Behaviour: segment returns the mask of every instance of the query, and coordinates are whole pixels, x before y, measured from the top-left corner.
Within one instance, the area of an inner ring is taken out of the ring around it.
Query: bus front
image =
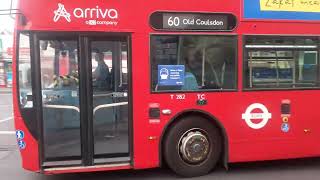
[[[16,26],[14,68],[14,113],[17,139],[22,158],[23,167],[29,170],[48,174],[72,172],[84,172],[132,168],[132,151],[130,131],[132,125],[130,121],[132,111],[130,104],[132,96],[131,92],[130,59],[130,46],[133,26],[128,15],[134,13],[129,4],[125,5],[118,1],[111,1],[107,3],[100,1],[57,1],[28,0],[19,2]]]

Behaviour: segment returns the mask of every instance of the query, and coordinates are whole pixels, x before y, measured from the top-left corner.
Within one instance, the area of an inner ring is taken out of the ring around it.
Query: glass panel
[[[93,98],[93,116],[94,138],[94,150],[95,158],[104,157],[104,155],[117,154],[123,154],[123,156],[127,156],[129,151],[128,142],[128,115],[127,82],[127,44],[115,41],[95,41],[91,43],[92,55],[92,76]]]
[[[6,84],[5,68],[5,63],[0,61],[0,87],[4,87]]]
[[[30,47],[30,41],[29,34],[25,34],[21,33],[19,36],[19,58],[18,62],[19,78],[19,86],[20,100],[20,104],[21,108],[32,108],[33,106],[32,91],[31,68],[31,64]]]
[[[299,51],[297,55],[298,62],[297,63],[298,67],[296,68],[298,69],[296,73],[297,73],[297,81],[299,86],[307,85],[309,83],[318,83],[318,78],[317,80],[318,74],[318,52],[316,51]]]
[[[126,43],[122,43],[121,46],[122,50],[121,48],[121,53],[120,70],[120,77],[119,88],[127,88],[128,82],[128,63],[127,56],[128,58],[127,51],[127,45]]]
[[[236,89],[236,37],[226,36],[170,36],[158,35],[151,37],[151,56],[152,78],[152,87],[153,91],[163,91],[167,90],[182,91],[211,90],[215,90]]]
[[[252,86],[262,87],[264,86],[268,86],[272,84],[279,86],[285,87],[291,85],[294,81],[293,71],[296,69],[294,69],[293,52],[291,51],[249,51],[249,67],[252,74]]]
[[[250,88],[284,88],[307,87],[315,87],[319,85],[317,77],[318,77],[318,52],[317,39],[311,38],[276,37],[250,37],[247,39],[246,50],[247,52],[245,62],[246,64],[245,71],[247,79],[246,82],[246,86]]]
[[[44,40],[40,40],[41,79],[42,93],[43,115],[44,137],[44,141],[45,159],[50,160],[55,158],[68,157],[81,157],[80,126],[79,93],[78,64],[77,41],[63,41],[53,40],[55,41]]]

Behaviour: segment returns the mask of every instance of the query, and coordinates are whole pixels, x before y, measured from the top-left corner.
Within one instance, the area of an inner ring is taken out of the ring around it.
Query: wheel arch
[[[209,121],[214,123],[212,124],[219,128],[220,132],[219,132],[222,138],[223,143],[222,156],[220,160],[225,168],[228,169],[229,155],[229,142],[227,134],[225,129],[221,122],[214,116],[212,114],[202,110],[196,109],[190,109],[179,112],[174,116],[173,116],[165,126],[160,137],[159,146],[159,165],[160,167],[164,164],[163,151],[164,138],[174,124],[184,117],[192,115],[195,115],[203,117]]]

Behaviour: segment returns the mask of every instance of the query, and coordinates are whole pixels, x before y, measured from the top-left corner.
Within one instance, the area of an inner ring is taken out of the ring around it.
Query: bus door
[[[93,135],[93,141],[94,147],[93,155],[95,164],[107,162],[114,157],[129,157],[128,134],[128,63],[128,44],[126,39],[97,39],[91,38],[89,41],[91,68],[91,92],[90,92],[92,100],[92,115]]]
[[[53,35],[36,36],[36,42],[38,46],[39,78],[36,80],[41,84],[39,88],[41,100],[39,103],[41,107],[40,116],[41,121],[40,126],[42,127],[40,148],[42,164],[43,167],[70,166],[91,166],[99,164],[126,163],[130,162],[129,145],[129,107],[128,102],[130,93],[128,90],[128,36],[114,37],[107,37],[102,35],[98,37],[94,37],[85,35],[64,35],[59,36]]]

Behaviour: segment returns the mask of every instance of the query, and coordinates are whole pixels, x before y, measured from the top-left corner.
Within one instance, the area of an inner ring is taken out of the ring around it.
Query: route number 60
[[[168,19],[168,25],[171,26],[179,26],[180,22],[180,21],[179,17],[174,17],[170,16]]]

